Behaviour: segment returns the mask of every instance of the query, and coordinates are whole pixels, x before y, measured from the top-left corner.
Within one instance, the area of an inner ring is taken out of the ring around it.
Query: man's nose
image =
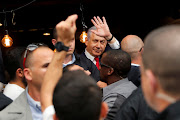
[[[100,48],[100,44],[101,46],[100,42],[97,42],[96,47],[99,48]]]

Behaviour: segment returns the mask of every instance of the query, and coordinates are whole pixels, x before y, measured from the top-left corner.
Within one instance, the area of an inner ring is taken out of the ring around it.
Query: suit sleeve
[[[108,105],[109,109],[107,116],[105,120],[114,120],[115,117],[117,112],[120,108],[122,104],[125,100],[126,98],[123,96],[119,94],[111,94],[107,96],[104,100],[104,103],[105,101]]]

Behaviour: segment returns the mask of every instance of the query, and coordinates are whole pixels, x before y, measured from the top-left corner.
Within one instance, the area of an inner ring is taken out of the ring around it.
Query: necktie
[[[96,62],[96,65],[99,71],[99,58],[97,57],[94,58]]]

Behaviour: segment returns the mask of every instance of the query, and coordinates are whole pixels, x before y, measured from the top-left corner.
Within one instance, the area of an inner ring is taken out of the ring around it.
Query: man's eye
[[[101,44],[104,44],[105,42],[106,41],[101,41]]]
[[[49,63],[47,63],[42,66],[46,68],[47,66],[48,68]]]

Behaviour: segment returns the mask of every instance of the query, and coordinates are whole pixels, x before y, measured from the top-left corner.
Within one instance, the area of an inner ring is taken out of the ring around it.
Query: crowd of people
[[[79,17],[75,14],[67,17],[67,19],[58,23],[54,29],[54,37],[52,43],[56,49],[56,53],[46,45],[42,43],[35,43],[29,44],[26,48],[22,47],[14,47],[8,50],[3,59],[1,54],[0,62],[1,73],[0,78],[2,83],[8,83],[0,94],[0,120],[87,120],[172,120],[176,120],[180,119],[180,100],[179,73],[180,63],[178,58],[180,53],[178,49],[180,45],[180,25],[170,25],[162,26],[150,32],[143,40],[136,35],[128,35],[121,40],[117,40],[112,34],[106,21],[105,17],[92,17],[91,22],[95,25],[88,29],[88,37],[85,42],[86,47],[82,54],[74,53],[75,45],[76,21]]]

